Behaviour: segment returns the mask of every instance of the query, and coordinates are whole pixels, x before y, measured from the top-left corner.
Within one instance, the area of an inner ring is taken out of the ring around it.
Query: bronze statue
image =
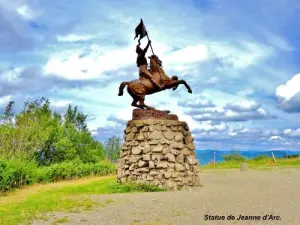
[[[133,100],[131,105],[143,109],[155,109],[149,106],[144,103],[146,94],[148,95],[162,91],[164,89],[171,89],[176,90],[179,84],[183,84],[187,89],[189,93],[193,93],[190,87],[185,80],[178,80],[178,77],[174,75],[170,78],[167,76],[162,68],[162,61],[154,53],[146,30],[142,20],[135,30],[136,34],[135,38],[140,35],[139,43],[137,46],[136,51],[138,55],[137,60],[137,65],[139,68],[139,79],[131,81],[121,83],[119,89],[118,95],[122,97],[124,89],[127,85],[127,92],[132,96]],[[149,57],[150,59],[150,72],[147,68],[147,61],[145,55],[147,51],[150,45],[153,55]],[[140,39],[144,37],[147,36],[148,40],[148,44],[144,50],[140,48]]]
[[[140,48],[140,41],[136,48],[136,53],[138,54],[137,59],[137,67],[139,67],[139,75],[141,78],[145,76],[147,78],[157,87],[162,90],[164,85],[159,85],[153,78],[153,76],[147,68],[148,62],[147,64],[147,60],[145,56],[145,55],[151,43],[151,41],[149,40],[147,45],[144,50]]]

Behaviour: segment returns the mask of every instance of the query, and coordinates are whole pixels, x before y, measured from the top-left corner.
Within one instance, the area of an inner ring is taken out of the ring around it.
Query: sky
[[[175,91],[167,90],[146,97],[146,104],[150,105],[162,110],[168,109],[182,120],[187,122],[191,130],[197,149],[240,150],[300,150],[300,25],[298,21],[300,10],[299,0],[255,0],[251,1],[229,0],[149,0],[145,1],[123,0],[87,0],[83,1],[67,0],[0,0],[0,113],[9,101],[15,101],[15,112],[20,111],[26,99],[48,98],[53,109],[62,114],[69,104],[76,105],[88,116],[88,126],[96,140],[104,141],[114,135],[123,138],[123,131],[132,115],[131,98],[126,91],[122,97],[117,95],[120,82],[138,79],[135,48],[137,41],[134,31],[142,17],[151,40],[154,52],[162,60],[166,74],[170,76],[175,74],[191,86],[193,93],[189,94],[182,85]],[[143,48],[148,42],[144,37],[141,41]],[[150,48],[146,56],[151,55]]]

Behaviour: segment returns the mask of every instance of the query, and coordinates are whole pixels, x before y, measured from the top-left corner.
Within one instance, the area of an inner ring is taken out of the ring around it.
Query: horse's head
[[[150,69],[154,71],[158,71],[160,69],[158,68],[162,66],[162,61],[157,57],[159,56],[154,55],[150,55],[152,56],[148,57],[150,60]]]

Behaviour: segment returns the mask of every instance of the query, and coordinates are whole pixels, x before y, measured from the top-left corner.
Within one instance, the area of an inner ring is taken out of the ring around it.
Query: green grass
[[[96,206],[101,207],[105,207],[113,202],[112,200],[107,200],[103,202],[95,202],[88,194],[106,194],[121,193],[138,192],[165,191],[154,186],[133,184],[123,185],[116,183],[116,178],[114,177],[107,177],[81,180],[42,185],[38,185],[15,191],[15,193],[7,193],[7,196],[0,196],[0,225],[13,225],[22,223],[29,224],[33,219],[37,218],[46,219],[44,213],[60,211],[58,212],[79,212],[83,210],[89,210]]]
[[[68,218],[66,217],[59,219],[55,221],[52,223],[50,224],[52,225],[56,225],[61,223],[65,223],[68,222]]]
[[[285,168],[300,167],[300,161],[298,158],[288,159],[276,159],[276,164],[275,161],[274,163],[272,158],[266,157],[259,157],[252,159],[248,159],[241,161],[234,160],[221,162],[220,163],[216,163],[216,165],[213,165],[213,163],[201,166],[201,169],[236,169],[240,168],[240,164],[242,163],[246,163],[248,164],[248,168],[256,170],[271,170],[277,168]]]

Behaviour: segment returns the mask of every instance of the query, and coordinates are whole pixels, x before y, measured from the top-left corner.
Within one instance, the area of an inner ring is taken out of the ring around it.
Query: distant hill
[[[247,151],[235,151],[242,155],[250,159],[256,157],[260,155],[265,155],[271,157],[272,157],[272,152],[273,152],[276,158],[283,158],[286,156],[295,155],[299,155],[300,151],[296,151],[276,150],[268,151],[258,150],[251,150]],[[204,165],[210,163],[208,162],[213,162],[214,156],[214,151],[212,150],[195,150],[197,159],[200,163],[200,165]],[[222,162],[223,160],[222,156],[228,154],[232,152],[231,150],[224,151],[216,150],[216,161],[218,162]]]

